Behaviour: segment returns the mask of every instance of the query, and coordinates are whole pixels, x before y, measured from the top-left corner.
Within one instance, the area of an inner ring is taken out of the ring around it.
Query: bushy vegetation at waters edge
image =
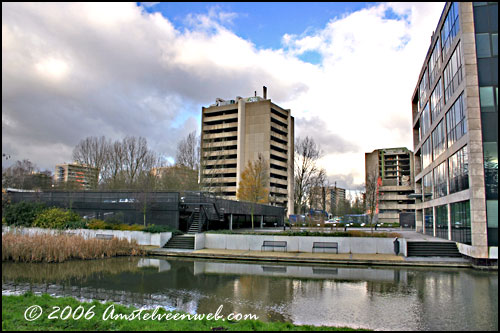
[[[68,235],[64,234],[56,235],[22,235],[11,233],[6,233],[2,235],[2,261],[29,262],[61,262],[72,259],[94,259],[119,256],[143,255],[144,251],[139,246],[135,240],[131,242],[125,239],[114,238],[110,240],[92,239],[86,239],[77,235]]]

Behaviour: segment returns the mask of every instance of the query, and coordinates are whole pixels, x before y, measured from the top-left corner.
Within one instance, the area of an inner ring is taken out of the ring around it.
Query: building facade
[[[217,98],[216,103],[206,108],[202,107],[201,156],[201,169],[200,180],[204,190],[211,191],[223,196],[228,199],[236,200],[241,174],[250,161],[255,161],[260,153],[268,163],[268,180],[269,200],[270,204],[287,207],[287,214],[293,214],[294,190],[293,174],[294,162],[294,120],[289,109],[284,109],[267,99],[267,90],[264,86],[263,97],[257,96],[246,98],[236,97],[236,99],[227,101]]]
[[[335,216],[339,213],[339,205],[343,203],[346,199],[346,190],[335,186],[317,186],[312,188],[311,187],[310,200],[309,204],[311,209],[323,210]]]
[[[497,259],[498,243],[498,4],[485,2],[455,2],[446,4],[434,33],[412,97],[413,136],[415,156],[416,231],[457,242],[460,252],[470,257],[482,259]]]
[[[64,164],[55,165],[54,181],[59,184],[64,183],[71,183],[75,184],[83,189],[89,189],[93,188],[97,185],[98,179],[98,169],[89,166],[76,163],[68,163]]]
[[[413,212],[415,208],[415,200],[408,196],[414,193],[414,180],[413,152],[405,148],[387,148],[376,150],[370,153],[365,153],[365,166],[366,184],[369,180],[369,175],[376,174],[378,179],[377,198],[377,211],[378,221],[382,223],[399,223],[401,213],[406,213]]]

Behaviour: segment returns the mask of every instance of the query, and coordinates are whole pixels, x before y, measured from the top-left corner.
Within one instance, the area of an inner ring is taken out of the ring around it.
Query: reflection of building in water
[[[393,269],[376,269],[354,268],[348,268],[338,267],[334,268],[318,266],[290,266],[265,264],[267,265],[231,263],[203,262],[194,262],[194,270],[195,274],[227,274],[250,275],[303,278],[323,279],[327,278],[332,279],[358,281],[366,281],[364,280],[376,281],[395,282],[396,277],[398,282],[406,283],[407,277],[406,270],[396,274]]]

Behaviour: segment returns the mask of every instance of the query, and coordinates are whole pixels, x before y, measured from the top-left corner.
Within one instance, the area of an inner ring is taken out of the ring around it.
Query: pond
[[[382,330],[498,330],[498,273],[466,269],[349,266],[285,265],[271,263],[178,259],[124,257],[89,261],[74,261],[57,264],[31,264],[2,262],[2,295],[23,293],[30,290],[36,293],[47,293],[57,296],[72,296],[81,300],[98,299],[136,306],[153,308],[157,306],[194,313],[214,313],[223,304],[223,316],[233,312],[257,315],[261,321],[288,321],[297,324],[344,326]]]

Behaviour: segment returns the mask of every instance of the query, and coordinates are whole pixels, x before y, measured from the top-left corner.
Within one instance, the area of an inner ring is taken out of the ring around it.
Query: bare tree
[[[307,137],[304,139],[297,138],[295,145],[294,177],[295,184],[294,189],[294,198],[295,212],[299,213],[304,211],[307,202],[308,196],[320,172],[320,169],[317,164],[318,161],[321,157],[321,151],[312,138]]]
[[[180,191],[199,191],[198,176],[198,172],[188,167],[181,165],[175,165],[173,166],[168,166],[158,169],[157,173],[159,177],[157,185],[157,189],[161,190]]]
[[[371,231],[373,234],[373,220],[376,213],[378,202],[378,196],[379,178],[377,172],[371,172],[366,174],[365,193],[365,206],[367,210],[370,217],[370,223]]]
[[[52,184],[52,180],[50,171],[46,171],[40,172],[35,164],[27,159],[22,160],[24,161],[18,161],[7,169],[2,169],[2,188],[11,187],[21,189],[45,189],[50,188]]]
[[[188,167],[194,170],[199,170],[200,164],[200,137],[196,135],[196,131],[192,131],[194,132],[189,133],[187,137],[179,142],[177,147],[176,158],[176,164]]]
[[[111,142],[103,136],[99,137],[88,137],[80,141],[75,147],[73,151],[73,160],[79,163],[87,165],[98,169],[98,182],[93,186],[96,186],[106,178],[106,169],[109,165],[110,159]]]
[[[220,170],[231,168],[233,167],[228,165],[226,152],[225,140],[216,142],[216,141],[209,139],[205,139],[202,145],[200,167],[200,186],[205,191],[209,191],[218,195],[222,196],[224,187],[224,178],[227,176]]]

